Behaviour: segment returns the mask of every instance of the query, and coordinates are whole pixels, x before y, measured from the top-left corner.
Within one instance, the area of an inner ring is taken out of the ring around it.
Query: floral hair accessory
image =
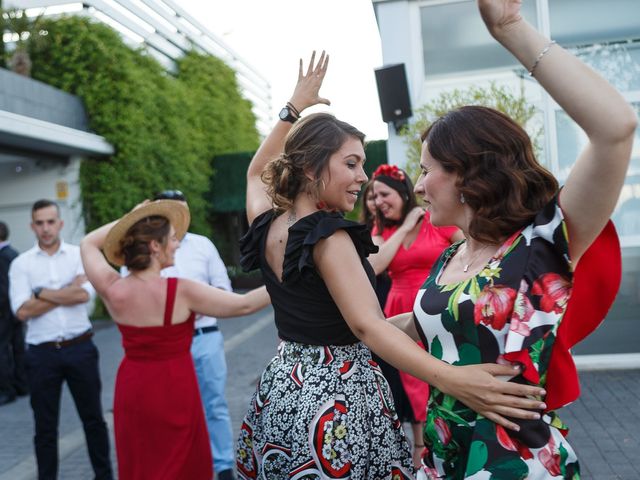
[[[397,165],[382,164],[374,171],[373,176],[374,179],[379,176],[386,176],[401,182],[405,180],[405,173],[396,166]]]

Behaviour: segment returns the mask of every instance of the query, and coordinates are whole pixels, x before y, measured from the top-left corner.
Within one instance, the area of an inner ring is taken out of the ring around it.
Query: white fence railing
[[[110,25],[120,32],[131,43],[144,43],[152,54],[170,71],[173,67],[173,61],[193,48],[213,55],[221,59],[235,71],[237,80],[243,94],[253,104],[253,111],[257,118],[257,128],[262,135],[267,133],[272,123],[271,104],[271,87],[268,81],[246,61],[243,59],[218,36],[205,27],[202,23],[172,0],[85,0],[81,3],[61,0],[4,0],[4,8],[16,8],[28,10],[28,14],[58,15],[64,12],[90,16]]]

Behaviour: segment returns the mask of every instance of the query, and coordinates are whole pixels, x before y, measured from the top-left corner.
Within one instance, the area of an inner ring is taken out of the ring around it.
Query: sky
[[[271,83],[274,118],[290,97],[296,82],[299,58],[307,60],[313,50],[326,50],[330,56],[329,69],[320,94],[333,103],[327,110],[363,131],[369,140],[388,138],[387,125],[382,121],[373,69],[383,66],[380,40],[371,0],[173,0],[225,41],[239,55],[263,75]]]

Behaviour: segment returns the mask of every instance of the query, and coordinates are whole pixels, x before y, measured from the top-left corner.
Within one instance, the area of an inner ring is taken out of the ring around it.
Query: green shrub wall
[[[108,26],[80,17],[64,17],[42,22],[41,31],[47,32],[30,42],[29,49],[33,63],[32,74],[34,78],[78,96],[84,101],[92,131],[102,136],[115,147],[116,153],[109,158],[90,159],[82,163],[80,176],[85,219],[88,230],[116,218],[158,190],[170,188],[183,190],[189,201],[192,215],[192,230],[208,235],[212,232],[207,220],[210,206],[205,198],[212,173],[211,160],[214,156],[230,152],[256,150],[259,140],[250,103],[240,95],[233,70],[216,57],[192,52],[177,62],[176,73],[170,74],[143,49],[135,50],[126,45],[118,34]]]

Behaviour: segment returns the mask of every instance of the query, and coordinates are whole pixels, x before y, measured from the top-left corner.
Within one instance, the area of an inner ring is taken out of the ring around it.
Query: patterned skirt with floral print
[[[373,362],[368,348],[362,344],[343,346],[315,346],[283,341],[279,347],[277,356],[272,359],[262,375],[241,428],[237,451],[237,465],[240,478],[313,480],[318,479],[387,479],[398,480],[414,478],[410,449],[394,408],[388,385],[377,364]]]

